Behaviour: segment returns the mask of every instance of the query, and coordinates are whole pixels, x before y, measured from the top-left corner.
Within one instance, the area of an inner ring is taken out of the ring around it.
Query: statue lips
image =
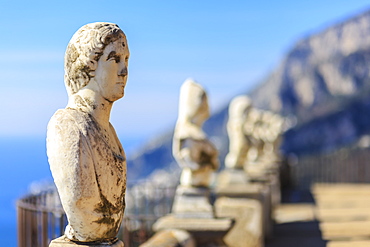
[[[121,85],[125,87],[126,85],[126,79],[127,81],[126,75],[121,75],[120,77],[119,75],[118,81],[116,83],[117,85]]]
[[[124,81],[120,81],[115,84],[120,87],[119,88],[121,91],[122,89],[122,93],[124,91],[126,84],[126,82]]]

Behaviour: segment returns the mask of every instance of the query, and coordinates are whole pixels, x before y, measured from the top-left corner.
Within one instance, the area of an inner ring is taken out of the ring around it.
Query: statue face
[[[209,106],[208,103],[208,99],[206,94],[205,93],[202,97],[201,102],[199,106],[198,110],[193,119],[193,122],[199,125],[200,126],[209,118],[210,114]]]
[[[98,61],[97,68],[95,71],[95,80],[98,85],[99,91],[102,97],[111,102],[118,100],[124,96],[124,90],[126,85],[128,73],[128,66],[129,52],[127,42],[125,38],[121,36],[121,38],[107,45],[104,50],[103,54]]]
[[[202,98],[201,109],[200,109],[202,117],[204,118],[204,121],[208,119],[210,115],[210,111],[208,102],[208,98],[206,94],[204,94],[204,96]]]

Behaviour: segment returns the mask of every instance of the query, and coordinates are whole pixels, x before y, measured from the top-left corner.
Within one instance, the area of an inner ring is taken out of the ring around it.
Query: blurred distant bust
[[[229,106],[229,117],[227,125],[227,130],[229,138],[229,152],[225,159],[225,164],[226,168],[233,169],[243,169],[245,163],[247,159],[248,152],[251,146],[251,141],[248,134],[244,130],[244,126],[247,120],[249,114],[252,108],[252,102],[247,96],[243,95],[234,98],[231,102]]]
[[[180,181],[180,185],[187,187],[207,187],[210,185],[213,172],[219,168],[218,151],[208,139],[202,129],[202,125],[209,117],[209,109],[207,95],[201,85],[188,78],[181,87],[180,93],[179,108],[179,113],[173,140],[173,155],[176,160],[182,169],[182,173]]]
[[[126,37],[122,30],[115,24],[99,22],[85,25],[76,32],[68,44],[65,56],[65,83],[69,98],[67,108],[59,110],[55,113],[48,124],[47,140],[47,153],[52,174],[59,193],[62,204],[68,219],[65,235],[69,240],[79,242],[114,243],[122,220],[125,206],[126,172],[126,160],[124,151],[113,127],[109,122],[111,109],[114,102],[123,97],[128,74],[127,69],[128,65],[129,53]]]

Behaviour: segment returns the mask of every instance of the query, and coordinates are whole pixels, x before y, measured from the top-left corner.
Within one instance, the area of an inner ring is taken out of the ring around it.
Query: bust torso
[[[56,112],[49,122],[47,148],[51,170],[62,201],[63,207],[67,214],[71,233],[79,241],[83,240],[87,241],[91,239],[112,238],[116,236],[122,220],[125,205],[124,200],[126,181],[126,161],[124,152],[112,126],[110,125],[112,133],[114,133],[114,139],[107,139],[102,133],[101,128],[90,114],[74,109],[67,108]],[[79,223],[81,219],[89,224],[83,226]]]

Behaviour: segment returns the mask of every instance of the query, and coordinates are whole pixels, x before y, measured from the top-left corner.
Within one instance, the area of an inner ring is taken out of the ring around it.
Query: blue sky
[[[370,7],[367,1],[356,0],[298,1],[231,1],[203,0],[115,1],[13,1],[0,1],[0,95],[2,106],[0,136],[45,136],[47,122],[56,110],[65,107],[67,99],[63,81],[63,59],[65,48],[74,32],[84,24],[97,21],[105,21],[117,23],[127,35],[131,55],[126,96],[114,105],[111,120],[121,138],[140,139],[151,137],[172,127],[176,121],[179,89],[184,80],[191,77],[203,84],[208,92],[212,110],[217,110],[237,94],[250,90],[276,66],[285,53],[301,38],[309,34],[322,29],[331,24],[366,10]]]

